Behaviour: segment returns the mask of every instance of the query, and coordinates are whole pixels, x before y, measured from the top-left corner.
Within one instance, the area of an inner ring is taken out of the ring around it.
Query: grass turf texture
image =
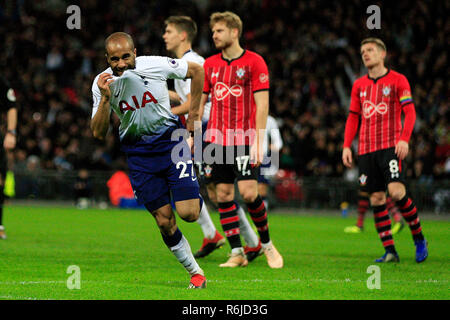
[[[423,228],[429,243],[430,256],[423,264],[417,264],[414,259],[415,250],[408,227],[395,237],[397,250],[402,261],[398,264],[378,264],[381,269],[381,290],[371,290],[367,289],[368,268],[384,252],[370,217],[365,221],[366,230],[361,234],[343,234],[343,227],[354,223],[354,218],[344,219],[338,216],[291,215],[269,215],[271,237],[284,258],[285,268],[276,270],[270,269],[264,256],[260,256],[245,268],[219,268],[219,264],[225,261],[230,250],[228,244],[205,258],[197,260],[208,278],[207,290],[187,290],[189,276],[164,244],[153,218],[144,210],[78,210],[74,208],[16,207],[6,206],[4,219],[8,240],[0,240],[0,299],[171,299],[260,300],[337,299],[449,299],[450,258],[449,249],[449,222],[422,219]],[[203,237],[198,223],[186,223],[177,217],[177,223],[191,245],[193,253],[199,248]],[[71,265],[78,265],[81,271],[81,290],[68,290],[66,283],[69,276],[66,269]],[[218,213],[212,213],[212,219],[221,232]]]

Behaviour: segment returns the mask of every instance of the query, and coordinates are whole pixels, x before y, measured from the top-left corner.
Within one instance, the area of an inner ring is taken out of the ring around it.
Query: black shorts
[[[210,176],[215,184],[221,183],[234,184],[235,180],[239,181],[244,180],[258,180],[259,168],[250,164],[250,146],[221,146],[210,144],[211,150],[215,151],[221,149],[221,154],[214,152],[211,153],[213,157],[213,161],[210,159],[205,159],[205,174],[207,175],[210,168]]]
[[[392,182],[400,182],[404,184],[404,173],[403,162],[399,160],[395,152],[395,147],[380,150],[359,156],[358,161],[360,177],[359,175],[360,191],[371,193],[381,191],[386,191],[388,184]]]

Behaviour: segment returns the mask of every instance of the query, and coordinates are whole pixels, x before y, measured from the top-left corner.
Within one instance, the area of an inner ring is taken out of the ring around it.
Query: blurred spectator
[[[86,209],[90,204],[93,193],[93,188],[92,183],[90,179],[88,170],[83,168],[78,171],[78,175],[75,182],[73,189],[74,189],[74,194],[77,207],[81,209]]]

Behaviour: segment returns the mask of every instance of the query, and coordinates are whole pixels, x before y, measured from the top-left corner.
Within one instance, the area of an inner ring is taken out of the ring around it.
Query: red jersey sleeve
[[[353,140],[358,130],[359,119],[361,112],[361,106],[359,94],[360,90],[357,82],[353,84],[351,95],[350,110],[346,123],[345,128],[344,139],[344,143],[343,147],[350,147]]]
[[[355,112],[353,113],[361,114],[361,108],[360,93],[360,89],[357,81],[355,81],[352,87],[351,96],[350,108],[350,112]]]
[[[252,72],[251,79],[253,92],[264,90],[268,90],[270,86],[269,85],[269,74],[267,65],[262,57],[258,55],[257,54],[252,67]]]
[[[416,118],[415,108],[413,103],[411,91],[409,83],[405,76],[401,75],[398,82],[398,97],[402,110],[405,114],[404,125],[402,133],[400,140],[404,140],[408,143],[413,130]]]
[[[203,93],[208,94],[210,93],[210,76],[208,72],[209,66],[208,60],[206,60],[203,65],[205,77],[204,75],[204,82]]]
[[[397,92],[398,98],[402,107],[402,108],[411,103],[413,103],[411,91],[409,83],[405,76],[401,75],[399,78],[397,86],[398,88]]]

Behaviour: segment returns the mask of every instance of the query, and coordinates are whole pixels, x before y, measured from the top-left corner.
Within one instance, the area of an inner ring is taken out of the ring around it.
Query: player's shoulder
[[[391,77],[402,80],[406,80],[407,82],[407,77],[403,74],[394,70],[390,69]]]
[[[368,74],[365,74],[363,75],[358,78],[353,82],[353,86],[356,87],[363,85],[365,82],[369,81],[369,79]]]
[[[205,59],[205,64],[208,64],[216,62],[221,62],[223,61],[221,57],[223,55],[220,53],[216,53],[218,54],[215,54]]]
[[[194,62],[199,64],[203,64],[205,61],[205,59],[200,55],[196,52],[191,50],[185,54],[181,59],[188,61]]]

